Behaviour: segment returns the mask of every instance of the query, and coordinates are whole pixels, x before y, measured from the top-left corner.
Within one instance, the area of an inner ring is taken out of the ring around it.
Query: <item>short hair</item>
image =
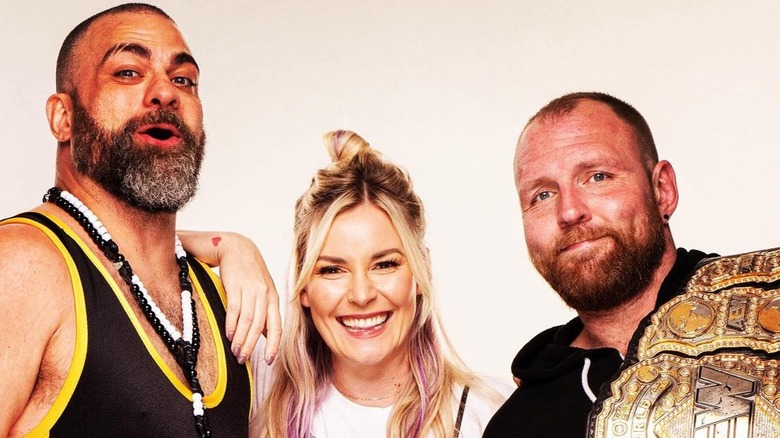
[[[526,127],[536,120],[552,118],[564,116],[572,112],[581,101],[588,100],[603,103],[610,107],[617,117],[627,124],[634,134],[643,161],[649,174],[652,175],[653,168],[659,159],[655,143],[649,126],[644,118],[634,107],[622,100],[603,92],[574,92],[559,97],[551,101],[530,118]]]
[[[173,22],[170,16],[158,7],[152,5],[141,3],[126,3],[107,9],[88,18],[76,26],[66,37],[62,44],[58,55],[56,67],[56,91],[59,93],[68,93],[72,91],[71,77],[72,77],[74,64],[73,59],[75,50],[78,44],[83,38],[89,28],[94,22],[102,17],[124,13],[149,13],[164,17]]]

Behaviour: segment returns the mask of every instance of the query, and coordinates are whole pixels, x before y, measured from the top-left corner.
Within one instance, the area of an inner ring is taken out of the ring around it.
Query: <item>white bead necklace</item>
[[[164,313],[156,304],[138,276],[133,273],[129,263],[119,251],[118,247],[104,226],[93,212],[71,193],[52,187],[43,198],[44,202],[52,202],[61,208],[76,220],[85,230],[93,241],[103,252],[128,286],[147,319],[176,359],[190,385],[192,392],[193,414],[195,418],[195,425],[200,437],[211,437],[212,434],[208,427],[202,400],[203,394],[196,372],[197,356],[200,343],[200,338],[197,323],[195,302],[192,297],[192,286],[189,280],[189,269],[186,259],[187,255],[177,235],[175,239],[175,254],[180,270],[179,278],[181,289],[182,333],[170,322]]]

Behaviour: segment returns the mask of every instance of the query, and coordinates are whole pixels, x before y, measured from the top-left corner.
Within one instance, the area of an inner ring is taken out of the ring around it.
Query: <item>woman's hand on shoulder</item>
[[[177,231],[185,250],[212,267],[219,266],[220,276],[227,295],[226,335],[232,341],[231,350],[242,364],[250,356],[261,335],[267,336],[263,358],[270,364],[277,354],[281,333],[281,322],[278,293],[261,253],[252,240],[238,233],[230,232],[207,232]]]

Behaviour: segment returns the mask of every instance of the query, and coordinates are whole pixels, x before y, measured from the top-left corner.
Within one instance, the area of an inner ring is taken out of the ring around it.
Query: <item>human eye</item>
[[[538,202],[544,201],[548,199],[552,196],[551,192],[544,190],[546,191],[541,191],[535,195],[532,199],[532,204],[534,204]]]
[[[341,267],[334,265],[324,265],[326,266],[321,266],[316,269],[316,274],[322,276],[326,278],[333,277],[337,275],[342,272]]]
[[[177,76],[173,78],[172,77],[172,82],[176,85],[185,88],[192,87],[196,87],[198,84],[192,79],[188,77],[184,76]]]
[[[385,271],[389,271],[394,269],[401,265],[400,260],[396,259],[387,259],[378,262],[374,267],[378,270]]]
[[[602,182],[608,179],[608,175],[606,173],[602,172],[596,172],[591,175],[589,179],[594,182]]]
[[[118,71],[113,75],[117,78],[124,80],[131,80],[135,79],[140,78],[140,73],[134,70],[128,69],[123,69]]]

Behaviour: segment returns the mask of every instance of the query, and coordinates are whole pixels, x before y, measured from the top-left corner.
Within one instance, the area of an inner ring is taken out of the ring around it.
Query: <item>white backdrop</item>
[[[534,334],[573,315],[534,271],[526,254],[512,174],[514,142],[528,117],[549,100],[570,91],[604,90],[628,101],[644,114],[654,132],[661,157],[671,160],[677,171],[682,201],[671,221],[677,245],[727,253],[780,245],[777,169],[780,164],[777,134],[780,106],[780,1],[532,1],[528,0],[454,1],[217,1],[153,1],[176,19],[201,67],[201,90],[209,139],[200,192],[180,216],[179,228],[235,230],[252,237],[263,251],[278,287],[283,291],[291,245],[293,201],[306,189],[315,170],[329,162],[320,139],[324,131],[342,128],[354,130],[410,172],[426,205],[436,285],[448,334],[467,363],[477,371],[509,379],[509,366],[518,348]],[[52,182],[56,144],[45,121],[44,102],[54,90],[54,62],[64,36],[81,20],[116,3],[98,0],[72,2],[3,0],[0,4],[0,116],[2,217],[33,207]]]

